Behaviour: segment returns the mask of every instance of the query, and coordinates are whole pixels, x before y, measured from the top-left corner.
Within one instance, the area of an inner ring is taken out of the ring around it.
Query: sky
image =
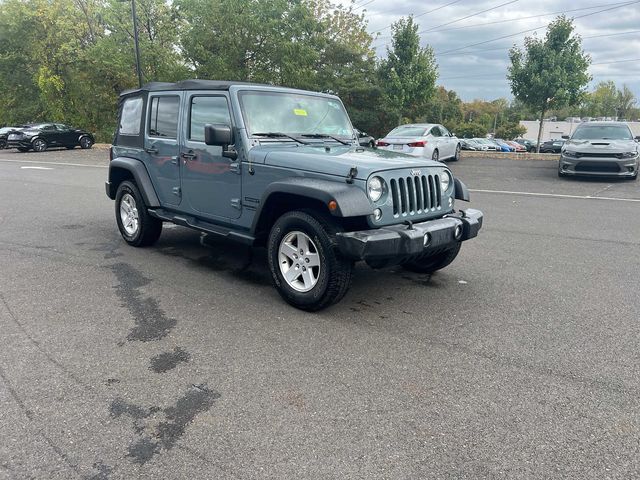
[[[422,46],[429,45],[434,49],[439,70],[438,84],[456,91],[463,100],[506,98],[512,98],[506,77],[509,48],[515,45],[522,47],[525,36],[544,37],[547,24],[561,12],[575,19],[576,33],[582,37],[584,51],[592,56],[592,64],[589,71],[593,78],[589,90],[599,81],[613,80],[619,88],[625,83],[640,100],[640,1],[598,0],[425,0],[337,0],[344,5],[354,4],[356,13],[364,13],[369,31],[374,37],[373,45],[379,57],[386,57],[386,48],[390,40],[390,24],[402,17],[412,14],[418,24]]]

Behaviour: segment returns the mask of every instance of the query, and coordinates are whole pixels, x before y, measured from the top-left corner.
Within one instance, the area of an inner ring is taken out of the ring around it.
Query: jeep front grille
[[[390,180],[390,187],[393,205],[393,212],[394,216],[418,214],[436,210],[441,208],[441,190],[440,179],[438,175],[423,175],[419,176],[413,176],[394,178]]]

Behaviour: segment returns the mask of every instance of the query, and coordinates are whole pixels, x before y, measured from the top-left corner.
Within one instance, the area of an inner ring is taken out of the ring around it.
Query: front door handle
[[[193,160],[196,158],[196,154],[191,151],[190,152],[186,152],[181,154],[181,157],[186,160]]]
[[[150,154],[154,154],[154,155],[159,153],[159,151],[155,146],[151,146],[144,149],[145,151],[146,152]]]

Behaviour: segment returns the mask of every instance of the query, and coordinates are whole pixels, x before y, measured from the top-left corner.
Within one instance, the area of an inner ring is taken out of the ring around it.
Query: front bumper
[[[8,140],[7,143],[7,147],[5,148],[31,148],[32,146],[31,142],[28,140],[24,139],[22,140]]]
[[[559,166],[559,172],[564,175],[571,176],[603,176],[626,177],[632,177],[638,174],[639,166],[639,161],[638,156],[631,158],[620,159],[615,157],[582,157],[578,158],[572,157],[568,157],[563,154],[560,159]]]
[[[394,225],[377,229],[337,233],[338,248],[345,257],[356,260],[363,260],[373,266],[380,266],[399,263],[409,258],[424,254],[436,254],[460,241],[464,241],[476,237],[483,224],[483,215],[481,211],[473,209],[463,211],[440,218],[410,225]]]

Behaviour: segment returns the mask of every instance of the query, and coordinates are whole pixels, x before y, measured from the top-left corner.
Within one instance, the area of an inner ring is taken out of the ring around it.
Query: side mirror
[[[635,139],[635,140],[640,142],[640,136],[636,136]]]
[[[450,136],[453,137],[457,136],[456,135],[455,133],[451,132],[450,131]]]
[[[231,128],[229,125],[219,124],[211,125],[213,124],[206,124],[204,128],[205,145],[222,146],[224,147],[233,144],[233,136]]]
[[[567,140],[570,138],[568,135],[562,135],[562,137],[560,138]]]

